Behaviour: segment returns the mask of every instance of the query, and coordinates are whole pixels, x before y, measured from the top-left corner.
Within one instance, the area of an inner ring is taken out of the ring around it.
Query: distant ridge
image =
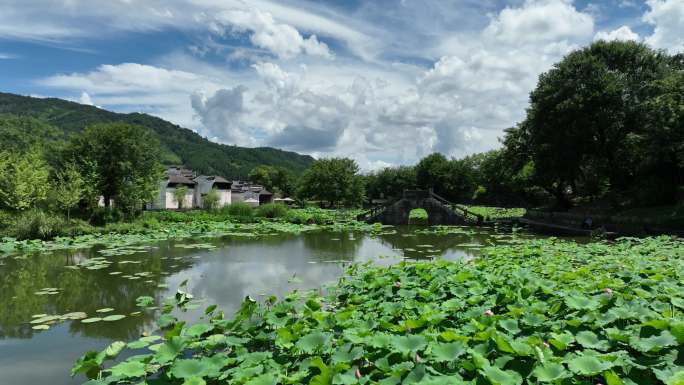
[[[91,106],[56,98],[37,98],[7,93],[0,93],[0,114],[8,114],[36,119],[60,130],[67,136],[82,131],[86,126],[96,123],[114,122],[121,121],[146,127],[156,134],[164,148],[164,162],[168,164],[183,164],[203,174],[216,174],[231,178],[245,178],[252,168],[259,165],[275,165],[282,166],[296,173],[300,173],[315,160],[310,156],[268,147],[248,148],[215,143],[190,130],[156,117],[142,113],[117,113]]]

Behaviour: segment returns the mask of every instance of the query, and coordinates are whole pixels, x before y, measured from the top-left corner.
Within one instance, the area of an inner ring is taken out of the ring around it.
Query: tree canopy
[[[302,176],[299,185],[298,194],[299,198],[317,200],[327,202],[329,206],[335,206],[341,203],[348,206],[355,206],[359,205],[363,202],[365,194],[365,188],[363,179],[359,174],[359,168],[354,160],[347,158],[325,158],[314,161],[310,168],[306,170]]]
[[[152,199],[154,193],[157,189],[163,170],[159,161],[160,157],[160,151],[159,144],[155,137],[142,127],[123,123],[109,123],[90,126],[80,135],[73,138],[67,150],[69,158],[80,168],[82,174],[94,176],[86,183],[92,183],[96,192],[104,197],[105,206],[109,208],[112,198],[116,199],[119,208],[130,211],[139,208],[143,203]]]

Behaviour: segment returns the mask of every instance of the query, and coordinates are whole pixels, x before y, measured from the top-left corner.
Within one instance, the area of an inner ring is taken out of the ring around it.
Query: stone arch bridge
[[[404,225],[408,224],[410,211],[417,208],[423,208],[428,214],[428,225],[448,225],[471,224],[481,224],[483,221],[483,217],[468,211],[466,208],[452,203],[436,194],[431,190],[404,190],[402,198],[388,205],[376,207],[358,216],[358,220],[370,223],[381,223],[387,225]]]

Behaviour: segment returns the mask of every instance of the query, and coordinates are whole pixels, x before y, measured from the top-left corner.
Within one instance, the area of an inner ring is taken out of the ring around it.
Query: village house
[[[273,193],[266,190],[263,186],[243,181],[233,181],[231,189],[232,199],[233,202],[243,202],[255,207],[261,205],[273,202]]]
[[[203,199],[207,194],[213,190],[215,190],[218,195],[218,200],[217,205],[219,208],[231,204],[232,200],[232,196],[231,187],[232,183],[224,178],[219,176],[206,176],[202,175],[195,178],[194,181],[196,182],[194,194],[194,207],[204,208]]]
[[[222,207],[235,202],[244,202],[254,207],[274,201],[273,193],[266,190],[263,186],[244,181],[230,181],[220,176],[197,175],[193,170],[179,166],[172,166],[167,169],[165,179],[161,181],[158,195],[154,202],[150,202],[145,206],[149,210],[204,208],[204,197],[213,190],[218,194],[218,207]],[[187,192],[179,207],[174,191],[186,186]]]
[[[196,183],[193,179],[195,178],[195,174],[192,170],[176,166],[172,166],[167,169],[166,174],[166,178],[160,182],[160,186],[157,198],[155,201],[147,204],[146,208],[150,210],[175,209],[183,208],[186,209],[194,207],[194,199]],[[176,199],[174,192],[177,188],[187,187],[187,192],[180,204]]]

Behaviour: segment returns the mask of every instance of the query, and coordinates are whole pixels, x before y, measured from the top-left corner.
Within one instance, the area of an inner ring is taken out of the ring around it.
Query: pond
[[[374,236],[365,233],[321,231],[296,234],[282,233],[256,237],[229,236],[217,239],[166,241],[139,247],[129,247],[117,252],[103,252],[103,247],[28,255],[0,255],[0,382],[4,385],[29,385],[49,383],[53,385],[82,384],[84,377],[70,378],[69,371],[75,360],[88,350],[100,350],[115,340],[130,340],[155,330],[154,311],[140,312],[135,299],[141,296],[152,296],[158,301],[174,293],[180,283],[188,279],[188,289],[204,307],[213,303],[230,315],[248,295],[257,299],[272,295],[280,296],[293,289],[314,289],[335,281],[350,262],[386,265],[406,259],[437,258],[452,259],[477,257],[479,246],[511,242],[512,235],[494,233],[491,229],[463,229],[454,234],[425,234],[418,228],[403,227]],[[52,315],[66,315],[65,319],[44,319]],[[47,323],[46,330],[33,329]],[[88,323],[82,321],[94,318],[96,322]],[[524,234],[517,237],[532,237]]]

